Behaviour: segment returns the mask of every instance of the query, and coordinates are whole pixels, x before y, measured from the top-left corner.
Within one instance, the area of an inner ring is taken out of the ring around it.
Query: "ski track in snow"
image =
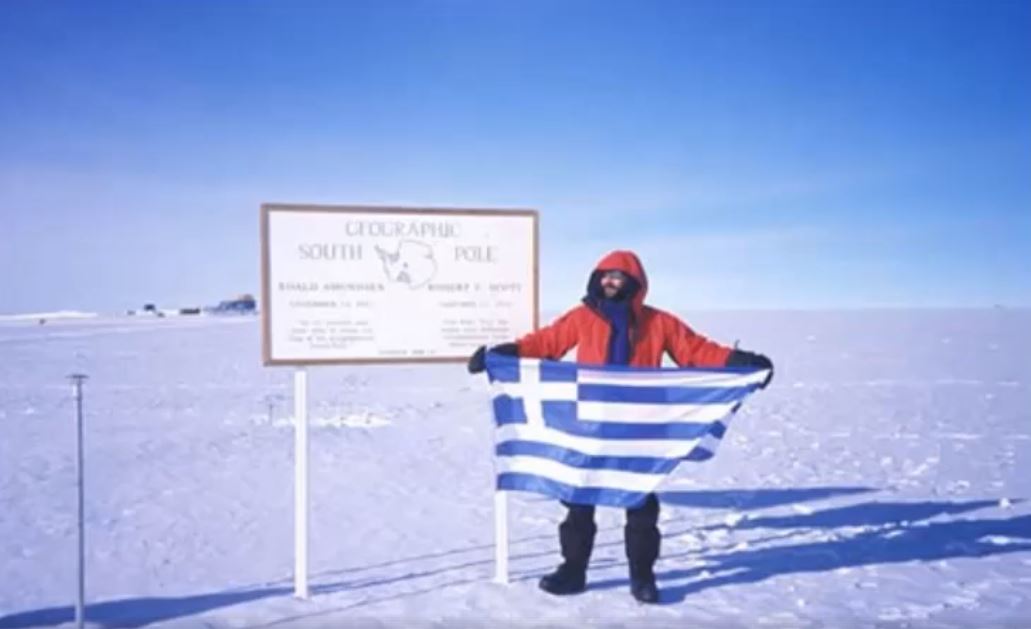
[[[213,626],[217,627],[360,626],[627,626],[1031,626],[1031,478],[1028,455],[1031,372],[1022,358],[1031,348],[1028,311],[898,312],[702,313],[685,318],[713,338],[770,354],[778,367],[772,387],[750,399],[732,424],[720,452],[709,463],[681,465],[662,493],[663,552],[657,568],[664,604],[640,607],[628,595],[621,512],[602,508],[587,593],[558,599],[537,591],[536,580],[559,562],[556,526],[564,511],[557,503],[531,494],[513,494],[510,507],[512,585],[493,584],[491,430],[487,384],[458,365],[322,368],[310,370],[312,600],[292,598],[292,371],[260,367],[259,324],[253,319],[59,321],[41,327],[27,322],[0,324],[0,613],[0,628],[71,625],[74,587],[74,431],[67,373],[86,372],[88,621],[91,626]]]

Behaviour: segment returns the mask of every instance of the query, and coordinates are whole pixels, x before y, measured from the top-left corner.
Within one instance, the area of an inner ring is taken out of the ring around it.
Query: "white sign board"
[[[480,345],[510,341],[538,327],[538,214],[530,210],[461,210],[265,204],[261,208],[263,356],[266,365],[297,365],[342,363],[464,361]]]

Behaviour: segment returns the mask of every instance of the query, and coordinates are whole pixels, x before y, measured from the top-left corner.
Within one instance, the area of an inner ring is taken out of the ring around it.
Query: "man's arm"
[[[746,367],[769,370],[770,372],[759,388],[765,388],[772,380],[774,368],[771,360],[765,355],[742,350],[733,349],[718,344],[696,333],[688,325],[668,314],[668,322],[671,326],[667,339],[666,349],[673,357],[677,364],[683,367]]]
[[[723,346],[697,333],[681,320],[664,312],[666,334],[665,339],[665,349],[680,367],[724,367],[732,351],[731,348]]]
[[[517,344],[519,357],[525,357],[558,360],[578,343],[577,321],[583,306],[579,306],[564,314],[551,324],[533,332],[529,333],[518,339]]]
[[[513,343],[506,343],[492,347],[491,350],[506,355],[532,358],[559,359],[577,344],[577,323],[578,311],[583,307],[577,307],[562,316],[550,325],[525,335]],[[470,359],[468,366],[469,373],[479,373],[485,369],[485,359],[486,347],[480,347]]]

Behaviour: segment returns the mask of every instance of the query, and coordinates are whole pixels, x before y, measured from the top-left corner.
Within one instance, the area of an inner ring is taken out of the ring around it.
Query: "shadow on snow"
[[[687,553],[665,557],[669,559],[693,555],[706,560],[706,566],[659,572],[664,603],[674,603],[702,590],[729,585],[752,583],[786,574],[830,571],[846,567],[986,556],[1031,550],[1031,516],[928,523],[924,521],[943,515],[958,515],[997,504],[992,501],[895,503],[875,501],[795,515],[746,518],[733,529],[845,529],[861,527],[868,529],[841,539],[719,553]],[[86,621],[110,628],[133,628],[204,613],[257,600],[292,595],[292,586],[268,586],[177,597],[139,597],[92,603],[86,609]],[[873,491],[867,488],[835,487],[781,490],[664,492],[661,499],[665,504],[701,508],[758,509]],[[313,580],[312,592],[316,595],[370,588],[446,573],[468,571],[479,566],[489,570],[493,558],[467,561],[429,570],[411,571],[411,563],[426,559],[454,557],[470,552],[491,552],[490,544],[324,573],[321,578],[397,565],[401,569],[397,576],[318,584],[319,574]],[[73,621],[74,610],[70,605],[27,611],[0,617],[0,629],[61,625]],[[294,620],[351,609],[414,594],[410,592],[362,600],[344,607],[298,616]],[[592,590],[627,586],[627,579],[613,579],[589,585]],[[466,573],[465,578],[425,590],[486,581],[485,574],[470,578]],[[555,552],[512,555],[514,562]],[[666,533],[668,539],[700,529],[696,527]],[[512,541],[517,544],[537,537]],[[532,574],[515,580],[536,578]]]

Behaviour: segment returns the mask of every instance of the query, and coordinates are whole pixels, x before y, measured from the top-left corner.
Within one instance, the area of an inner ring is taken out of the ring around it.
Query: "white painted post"
[[[509,556],[507,492],[500,490],[496,490],[494,496],[495,528],[495,582],[504,585],[509,584]]]
[[[307,379],[306,369],[302,367],[295,370],[294,385],[295,470],[295,597],[305,599],[310,597],[308,579],[308,519],[309,505],[308,490],[309,470]]]
[[[495,571],[494,582],[503,585],[509,585],[509,542],[508,519],[508,492],[495,488],[494,495],[494,515]],[[496,484],[498,476],[496,447],[497,431],[494,429],[495,445],[490,451],[493,459],[491,484]],[[492,389],[490,379],[486,377],[487,389]]]

